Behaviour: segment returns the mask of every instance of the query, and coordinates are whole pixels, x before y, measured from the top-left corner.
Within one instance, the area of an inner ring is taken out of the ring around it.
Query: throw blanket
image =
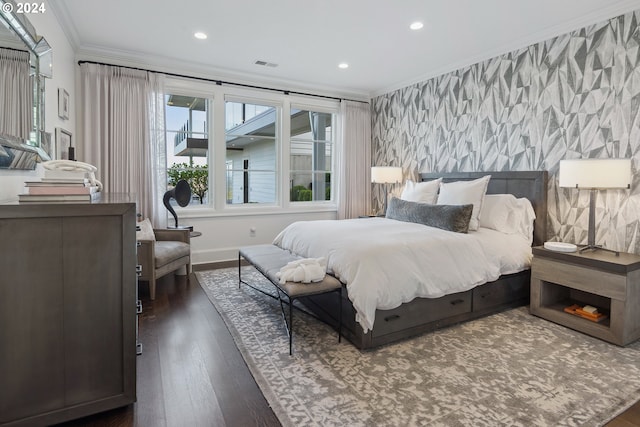
[[[484,228],[468,234],[456,233],[422,225],[383,218],[301,221],[291,224],[275,238],[274,244],[302,257],[311,258],[324,257],[327,261],[327,272],[332,273],[347,286],[348,295],[356,311],[356,318],[365,332],[373,328],[376,309],[389,310],[418,297],[437,298],[447,294],[465,291],[486,282],[496,280],[500,275],[518,272],[530,266],[531,248],[528,241],[520,235],[509,235]]]
[[[318,282],[323,280],[325,275],[327,265],[325,258],[321,258],[315,259],[312,258],[308,259],[301,259],[289,262],[286,266],[282,267],[280,271],[276,275],[281,285],[288,281],[305,283]]]

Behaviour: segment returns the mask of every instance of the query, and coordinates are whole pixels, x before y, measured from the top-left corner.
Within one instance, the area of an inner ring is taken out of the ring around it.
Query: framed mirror
[[[35,29],[24,15],[15,13],[15,4],[10,0],[0,0],[0,54],[0,91],[3,95],[0,99],[0,159],[0,168],[11,169],[34,169],[38,158],[49,160],[49,155],[41,147],[44,130],[44,94],[45,78],[52,76],[52,49],[43,37],[38,36]]]

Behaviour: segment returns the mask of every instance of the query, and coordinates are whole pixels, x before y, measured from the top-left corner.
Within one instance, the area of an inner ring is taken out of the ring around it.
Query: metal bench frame
[[[243,284],[268,296],[278,300],[280,304],[283,319],[289,339],[289,355],[292,355],[293,335],[293,308],[305,313],[312,317],[321,321],[332,327],[333,326],[310,311],[294,305],[295,300],[302,298],[306,296],[323,294],[316,292],[311,292],[307,295],[302,294],[292,298],[287,292],[277,281],[273,280],[265,274],[258,268],[255,269],[272,283],[276,289],[276,296],[243,280],[241,275],[242,265],[241,261],[243,257],[241,252],[238,253],[238,276],[239,280],[238,284],[239,290],[242,284]],[[341,343],[342,331],[342,310],[339,310],[338,331],[338,342]],[[336,292],[338,296],[338,302],[340,307],[342,302],[342,285],[339,288],[322,292],[325,293]],[[289,305],[289,310],[288,320],[284,305]],[[246,261],[253,266],[256,267],[251,261],[245,258]],[[305,286],[313,287],[313,282]],[[283,295],[287,297],[287,301],[282,298]]]

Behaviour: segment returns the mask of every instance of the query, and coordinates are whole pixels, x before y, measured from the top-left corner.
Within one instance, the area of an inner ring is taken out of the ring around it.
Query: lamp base
[[[595,221],[596,199],[596,189],[591,189],[590,192],[589,218],[588,235],[588,244],[584,247],[579,250],[579,254],[587,250],[601,250],[610,252],[615,253],[616,256],[619,256],[619,251],[616,251],[604,248],[600,245],[595,245]]]
[[[619,256],[620,252],[612,250],[605,248],[600,245],[586,245],[579,250],[579,254],[585,251],[590,250],[594,251],[599,250],[605,251],[613,253],[617,256]]]

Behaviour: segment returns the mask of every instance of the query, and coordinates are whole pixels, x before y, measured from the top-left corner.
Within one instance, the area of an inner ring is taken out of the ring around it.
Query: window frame
[[[211,156],[212,132],[213,123],[211,122],[212,116],[213,104],[215,97],[215,91],[207,84],[200,82],[184,79],[172,78],[174,79],[166,79],[165,86],[164,95],[173,95],[192,96],[198,98],[204,98],[208,100],[207,123],[208,127],[207,134],[208,146],[207,151],[206,162],[208,166],[208,192],[207,197],[209,201],[205,204],[190,204],[183,208],[179,208],[183,212],[187,212],[196,210],[201,211],[209,210],[213,201],[214,195],[212,191],[211,171],[210,167],[212,163]],[[165,140],[165,147],[168,143],[168,138],[166,138],[168,130],[166,124],[166,105],[164,112],[165,116],[164,124]],[[168,171],[170,165],[168,163],[168,153],[165,153],[165,159],[167,160],[166,169]]]
[[[226,103],[228,102],[267,106],[274,108],[276,113],[276,131],[274,136],[275,150],[275,174],[274,178],[275,182],[275,188],[274,201],[271,203],[268,202],[252,204],[251,203],[225,204],[224,209],[247,208],[268,207],[279,206],[282,192],[280,181],[280,176],[283,172],[281,166],[282,149],[281,149],[283,137],[282,127],[283,117],[283,110],[282,103],[272,100],[268,100],[254,97],[244,96],[240,96],[233,94],[228,94],[224,96],[225,109],[223,111],[225,121],[224,130],[225,135],[222,141],[226,141]],[[225,142],[225,162],[226,160],[226,144]]]
[[[338,158],[337,147],[337,140],[338,136],[337,129],[337,124],[340,110],[337,108],[333,110],[324,106],[300,102],[290,102],[288,119],[292,109],[296,109],[328,114],[331,114],[332,123],[331,126],[332,138],[331,142],[332,146],[331,157],[331,193],[330,200],[300,201],[291,202],[288,193],[286,198],[289,205],[299,206],[303,207],[311,205],[316,206],[320,205],[337,206],[337,188],[338,183],[337,178]],[[291,155],[290,148],[292,137],[289,130],[288,139],[289,148],[287,154],[289,160]],[[291,167],[288,167],[287,174],[291,176]]]
[[[213,82],[205,82],[189,79],[167,78],[165,84],[165,94],[192,96],[208,99],[208,149],[207,160],[209,175],[208,203],[201,206],[190,205],[181,209],[181,217],[188,218],[226,216],[263,215],[311,212],[337,211],[337,205],[339,182],[338,169],[341,143],[341,125],[340,104],[338,100],[289,95],[284,93],[255,89],[218,85]],[[227,101],[259,104],[273,106],[277,109],[278,131],[276,138],[276,194],[274,203],[238,204],[227,204],[226,159],[226,128],[225,105]],[[332,179],[331,200],[324,200],[300,202],[291,202],[289,189],[290,165],[290,112],[292,108],[302,109],[332,114],[332,150],[331,169]],[[216,145],[216,141],[224,142]]]

